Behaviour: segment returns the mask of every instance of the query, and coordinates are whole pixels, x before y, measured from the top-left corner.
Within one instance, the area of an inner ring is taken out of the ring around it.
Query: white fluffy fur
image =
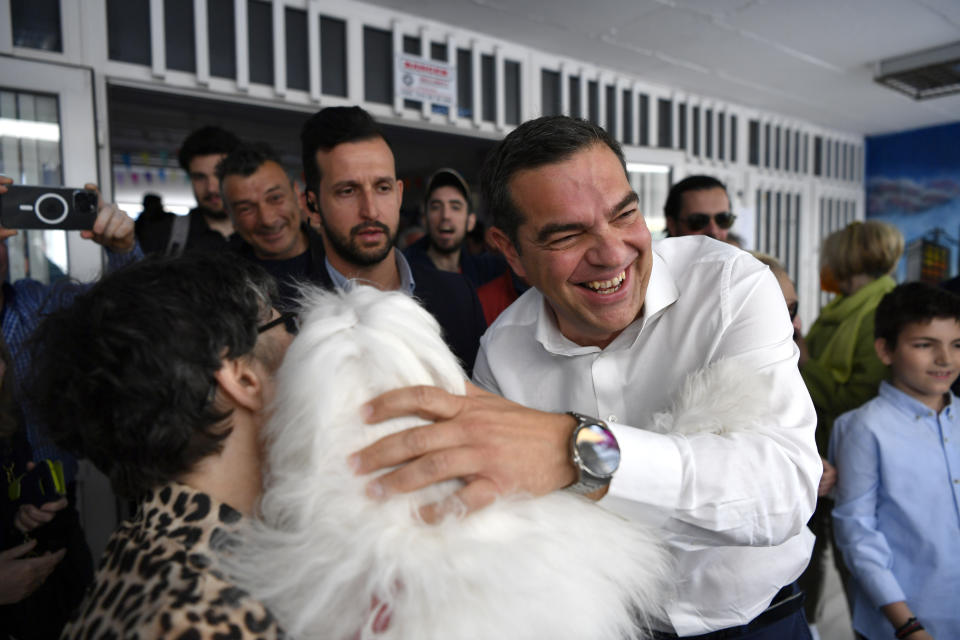
[[[697,433],[709,433],[724,435],[739,431],[762,430],[766,424],[772,424],[768,407],[773,391],[773,379],[771,375],[758,372],[735,360],[728,359],[719,361],[688,376],[678,393],[674,397],[670,412],[657,413],[654,417],[654,423],[648,427],[651,431],[689,435]]]
[[[416,518],[417,508],[451,494],[460,484],[451,482],[377,503],[364,496],[363,488],[370,477],[355,477],[346,464],[348,454],[386,435],[424,422],[411,417],[372,426],[364,424],[358,412],[360,405],[384,391],[408,385],[433,384],[456,394],[464,391],[464,373],[442,340],[435,320],[407,296],[359,286],[349,293],[306,292],[304,323],[279,372],[276,411],[267,428],[268,464],[260,521],[252,521],[229,565],[237,583],[265,602],[293,637],[337,640],[359,638],[423,640],[508,639],[613,639],[640,635],[636,621],[660,614],[668,559],[652,532],[610,513],[583,498],[561,491],[539,498],[507,497],[468,517],[449,516],[440,525],[427,525]],[[375,602],[389,606],[390,626],[384,633],[374,632]]]

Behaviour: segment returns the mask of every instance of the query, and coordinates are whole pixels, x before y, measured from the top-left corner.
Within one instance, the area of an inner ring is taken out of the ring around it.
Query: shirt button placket
[[[622,385],[618,384],[619,373],[616,367],[615,358],[599,353],[592,365],[592,374],[598,410],[598,417],[606,416],[606,420],[612,422],[619,422],[618,416],[623,416],[623,392]]]

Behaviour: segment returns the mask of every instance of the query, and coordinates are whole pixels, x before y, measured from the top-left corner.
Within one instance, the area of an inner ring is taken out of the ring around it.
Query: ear
[[[516,274],[523,278],[527,277],[525,270],[519,257],[519,253],[513,243],[503,231],[496,227],[489,228],[489,236],[495,245],[505,258],[510,266]]]
[[[396,181],[397,186],[396,190],[397,196],[398,207],[402,207],[403,193],[404,183],[402,179],[397,178]]]
[[[309,213],[317,213],[319,210],[316,193],[312,190],[305,188],[304,191],[305,204],[306,208]]]
[[[466,221],[466,233],[472,232],[475,227],[476,223],[476,214],[472,212],[468,214]]]
[[[222,394],[226,397],[232,407],[242,408],[252,412],[256,412],[264,409],[263,386],[262,372],[253,367],[254,358],[249,357],[242,357],[235,359],[223,359],[220,369],[213,374]]]
[[[304,192],[307,218],[311,226],[318,230],[322,228],[322,224],[320,218],[320,210],[315,192],[308,189]]]
[[[665,218],[667,230],[670,237],[679,237],[680,233],[678,223],[676,219],[669,216]]]
[[[888,348],[887,341],[883,338],[877,338],[874,343],[875,350],[878,357],[884,365],[890,366],[893,358],[893,351]]]

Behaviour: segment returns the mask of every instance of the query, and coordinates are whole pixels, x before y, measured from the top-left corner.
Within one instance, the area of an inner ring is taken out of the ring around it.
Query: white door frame
[[[100,184],[97,156],[97,141],[93,91],[93,69],[55,63],[0,56],[0,84],[6,89],[54,95],[58,98],[62,171],[64,186],[81,187],[88,182]],[[69,276],[82,281],[88,281],[100,274],[102,263],[102,252],[99,246],[80,237],[79,232],[67,232]]]

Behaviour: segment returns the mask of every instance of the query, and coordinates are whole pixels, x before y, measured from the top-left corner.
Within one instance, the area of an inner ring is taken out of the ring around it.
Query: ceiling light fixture
[[[933,98],[960,92],[960,42],[915,53],[879,61],[876,65],[875,81],[918,100]]]

